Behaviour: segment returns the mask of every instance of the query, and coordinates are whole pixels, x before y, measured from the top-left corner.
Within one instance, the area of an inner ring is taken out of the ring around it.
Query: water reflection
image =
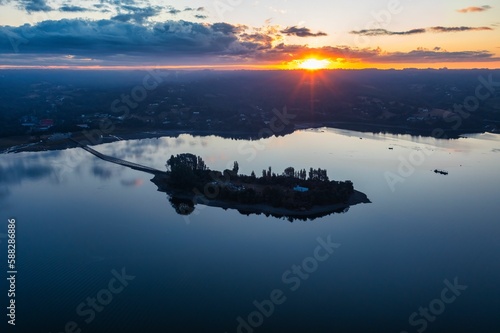
[[[0,166],[0,183],[5,185],[20,184],[24,180],[30,180],[35,181],[46,177],[51,175],[53,170],[52,168],[46,165],[27,165],[22,161],[18,160],[13,163],[7,166]]]
[[[301,215],[272,213],[268,212],[267,213],[259,211],[258,208],[252,210],[250,207],[246,209],[235,208],[240,214],[248,216],[253,215],[263,215],[267,217],[273,217],[279,219],[283,219],[288,221],[293,222],[297,220],[304,221],[310,221],[334,214],[340,214],[349,212],[349,207],[344,207],[336,209],[326,212],[322,213],[308,214],[307,216]],[[167,193],[168,199],[171,205],[174,209],[176,213],[183,216],[187,216],[191,214],[196,211],[196,199],[189,199],[182,197],[171,195]],[[223,209],[225,210],[229,209],[229,205]]]
[[[123,141],[99,145],[95,148],[105,154],[164,170],[166,161],[171,155],[188,152],[201,156],[209,165],[211,169],[224,170],[236,160],[240,162],[241,173],[250,174],[253,170],[257,173],[271,165],[278,170],[282,170],[291,165],[299,168],[308,168],[312,162],[315,167],[326,168],[333,179],[342,180],[350,179],[362,190],[377,177],[383,178],[385,171],[396,172],[401,157],[407,157],[414,150],[430,150],[434,153],[418,168],[427,171],[442,168],[450,169],[451,173],[464,172],[467,165],[476,167],[477,163],[467,162],[480,160],[483,168],[493,170],[498,162],[500,135],[488,133],[469,136],[453,140],[444,140],[406,135],[374,134],[324,128],[320,129],[299,131],[283,137],[273,137],[254,141],[225,139],[217,136],[196,137],[186,134],[175,137]],[[134,188],[142,185],[142,180],[138,177],[128,174],[125,168],[113,165],[97,159],[81,149],[65,149],[67,150],[30,153],[8,154],[0,156],[0,200],[4,200],[11,194],[13,189],[25,182],[37,182],[46,181],[55,186],[73,181],[78,183],[90,175],[100,182],[109,183],[114,180],[124,188]],[[185,213],[190,210],[174,208]],[[490,153],[489,158],[482,158]],[[465,168],[455,169],[463,165]]]
[[[177,214],[186,216],[189,215],[194,212],[195,208],[195,204],[194,204],[193,200],[180,198],[178,197],[169,197],[169,201]]]
[[[2,211],[15,215],[23,229],[19,233],[24,269],[22,288],[18,297],[24,309],[37,308],[40,321],[51,323],[45,332],[54,331],[75,317],[75,306],[107,285],[110,269],[124,267],[138,278],[120,297],[116,312],[106,312],[101,318],[112,325],[149,322],[151,326],[185,325],[195,312],[207,315],[196,322],[205,323],[205,331],[224,332],[228,327],[213,322],[230,323],[237,317],[255,310],[251,301],[263,301],[274,288],[280,288],[283,271],[311,256],[316,237],[329,235],[342,246],[332,259],[325,262],[289,301],[272,319],[275,325],[268,330],[275,331],[295,319],[300,326],[300,313],[313,318],[325,332],[334,325],[341,331],[362,331],[361,322],[372,322],[381,326],[393,323],[386,331],[398,332],[407,326],[408,316],[422,304],[427,305],[442,288],[443,279],[457,277],[475,290],[445,311],[451,315],[465,317],[478,309],[479,303],[486,319],[482,328],[493,327],[499,297],[490,291],[500,276],[500,267],[493,253],[499,253],[498,195],[500,180],[498,173],[500,138],[489,136],[448,141],[387,135],[362,136],[354,132],[349,133],[301,131],[285,137],[264,139],[256,142],[208,137],[202,138],[189,136],[120,142],[95,147],[100,152],[164,170],[165,161],[173,154],[189,152],[202,156],[211,169],[220,170],[237,159],[243,174],[257,173],[270,165],[280,171],[289,166],[326,168],[332,179],[351,179],[358,189],[369,194],[374,204],[353,207],[349,212],[319,219],[312,223],[288,223],[251,214],[248,218],[234,210],[208,208],[196,214],[204,206],[156,192],[156,188],[143,173],[104,162],[78,148],[62,151],[0,155],[0,205]],[[432,149],[433,153],[391,192],[383,176],[386,171],[397,173],[401,156],[407,159],[415,149]],[[264,147],[252,157],[239,147],[255,147],[254,143]],[[365,317],[356,311],[362,302],[373,316]],[[449,176],[441,177],[432,172],[436,167],[450,170]],[[185,224],[179,214],[188,214],[190,224]],[[142,310],[127,304],[150,304]],[[213,299],[221,306],[213,307]],[[60,316],[66,308],[68,316]]]
[[[112,178],[113,174],[112,170],[106,168],[98,165],[96,165],[92,167],[92,173],[97,177],[104,180],[108,180],[108,179]]]
[[[120,182],[122,186],[127,187],[138,187],[143,185],[144,183],[142,179],[140,178],[137,178],[133,179],[122,179]]]

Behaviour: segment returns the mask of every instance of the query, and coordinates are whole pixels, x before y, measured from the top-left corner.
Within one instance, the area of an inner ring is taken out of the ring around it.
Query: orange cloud
[[[488,5],[484,5],[486,6],[476,7],[478,6],[473,6],[457,10],[457,12],[462,13],[480,12],[482,12],[491,9],[492,7]]]

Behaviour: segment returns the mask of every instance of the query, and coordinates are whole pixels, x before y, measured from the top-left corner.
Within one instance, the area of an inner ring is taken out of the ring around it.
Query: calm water
[[[4,235],[9,216],[17,220],[17,324],[14,332],[77,332],[75,325],[83,332],[400,332],[498,332],[500,301],[500,260],[500,207],[500,135],[488,134],[448,141],[406,136],[376,135],[329,129],[296,132],[292,135],[253,142],[184,135],[179,137],[120,142],[94,147],[104,153],[161,169],[170,155],[187,152],[202,156],[210,168],[220,170],[239,162],[241,173],[257,172],[270,166],[278,173],[288,166],[326,168],[331,179],[354,181],[355,188],[367,194],[373,203],[354,206],[346,213],[332,215],[312,221],[289,221],[263,216],[244,216],[235,211],[199,206],[189,217],[177,216],[165,193],[157,192],[150,175],[101,161],[81,149],[36,153],[9,154],[0,156],[0,209]],[[466,290],[445,291],[445,280],[467,286]],[[336,244],[331,254],[319,246],[318,237]],[[1,238],[2,269],[5,275],[6,239]],[[434,168],[449,171],[449,176],[434,174]],[[129,276],[122,284],[114,277],[123,273]],[[418,311],[430,307],[428,319]],[[254,301],[265,306],[258,313]],[[322,260],[310,259],[320,252]],[[279,304],[269,307],[271,297]],[[2,282],[2,296],[8,287]],[[95,308],[89,304],[97,297]]]

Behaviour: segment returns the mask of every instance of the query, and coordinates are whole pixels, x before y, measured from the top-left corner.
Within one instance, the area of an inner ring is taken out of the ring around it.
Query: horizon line
[[[354,68],[328,68],[312,70],[297,68],[281,68],[276,66],[256,65],[243,66],[239,65],[194,65],[190,66],[180,65],[164,65],[160,66],[156,65],[146,66],[147,65],[135,66],[124,66],[120,65],[100,66],[85,66],[53,65],[44,66],[40,65],[0,65],[0,70],[75,70],[84,71],[84,70],[105,71],[147,70],[158,69],[192,71],[198,70],[201,71],[205,70],[220,71],[289,71],[312,72],[337,71],[356,71],[369,70],[392,71],[415,70],[500,70],[500,67],[493,67],[495,68],[485,67],[455,68],[441,67],[415,67],[393,68],[380,68],[376,67]]]

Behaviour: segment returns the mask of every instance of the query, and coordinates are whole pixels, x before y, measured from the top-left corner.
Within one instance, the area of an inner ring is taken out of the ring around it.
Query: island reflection
[[[176,212],[181,215],[188,215],[194,212],[197,204],[228,209],[234,209],[245,215],[255,214],[287,219],[291,222],[295,220],[312,220],[335,213],[346,213],[350,206],[362,203],[371,203],[365,194],[355,190],[351,181],[330,181],[327,175],[327,171],[322,169],[296,170],[292,167],[286,168],[282,174],[275,174],[270,166],[267,170],[262,170],[262,176],[258,178],[252,170],[251,176],[238,174],[239,166],[235,160],[233,170],[211,171],[200,157],[192,154],[179,154],[170,158],[167,162],[168,172],[157,173],[151,181],[157,186],[159,191],[167,193],[169,201]]]
[[[310,168],[308,173],[306,169],[296,170],[292,167],[287,167],[281,175],[272,172],[272,167],[262,170],[262,176],[258,178],[253,170],[250,176],[238,174],[240,165],[235,161],[232,170],[227,169],[222,172],[210,170],[201,157],[190,153],[172,155],[166,164],[167,171],[163,171],[103,154],[89,147],[74,140],[70,139],[87,151],[102,160],[154,175],[152,182],[157,186],[159,191],[167,193],[171,199],[171,203],[177,213],[187,215],[193,212],[195,204],[200,204],[227,209],[235,209],[244,214],[262,214],[287,219],[291,221],[297,219],[310,220],[337,212],[345,212],[350,206],[362,203],[371,203],[365,194],[355,190],[351,181],[330,181],[327,174],[327,170]]]

